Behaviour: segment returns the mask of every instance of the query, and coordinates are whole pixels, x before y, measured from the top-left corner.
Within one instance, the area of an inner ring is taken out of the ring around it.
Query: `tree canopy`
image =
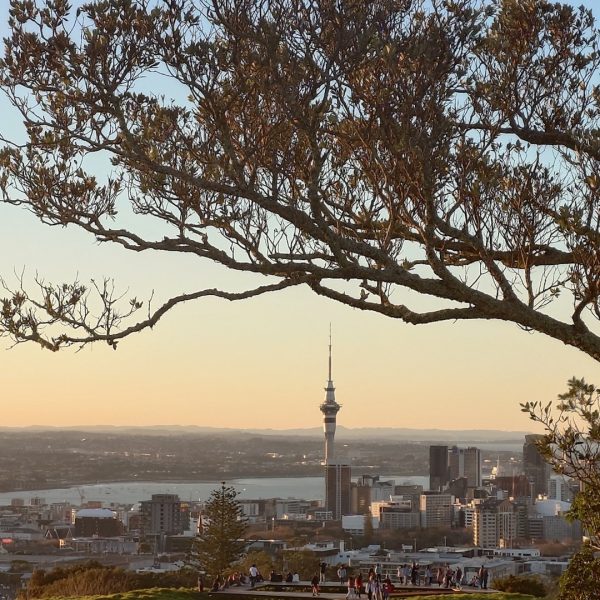
[[[255,276],[256,285],[241,292],[199,287],[155,307],[135,298],[120,304],[112,282],[21,285],[7,286],[0,317],[1,332],[16,341],[34,341],[51,350],[101,340],[115,346],[119,339],[153,325],[176,304],[212,295],[235,300],[302,285],[327,298],[414,324],[467,319],[501,319],[543,333],[600,359],[600,337],[594,328],[600,316],[600,270],[598,34],[591,11],[541,0],[116,0],[93,0],[75,9],[65,0],[10,0],[10,30],[0,68],[0,86],[23,120],[26,138],[6,140],[0,155],[0,191],[4,202],[24,206],[49,225],[75,225],[96,239],[132,250],[186,253]],[[104,178],[91,165],[96,156],[112,164]],[[132,209],[140,221],[123,218]]]
[[[573,378],[568,383],[568,390],[558,396],[559,401],[554,408],[551,402],[544,404],[538,401],[523,403],[522,411],[528,413],[533,421],[544,426],[545,434],[536,445],[544,459],[551,465],[554,472],[577,480],[581,488],[575,498],[570,510],[570,518],[580,519],[586,529],[586,534],[596,548],[600,548],[600,389],[582,379]]]
[[[206,572],[212,578],[223,575],[230,565],[240,558],[245,548],[246,544],[244,537],[246,532],[247,522],[243,515],[241,506],[236,499],[237,495],[236,489],[223,483],[220,489],[214,489],[206,503],[201,517],[202,521],[202,526],[194,542],[192,553],[201,570]]]

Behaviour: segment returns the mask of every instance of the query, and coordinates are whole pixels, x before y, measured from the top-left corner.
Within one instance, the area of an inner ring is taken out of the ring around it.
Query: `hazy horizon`
[[[262,428],[252,427],[248,428],[207,426],[175,424],[163,425],[112,425],[107,423],[94,425],[89,424],[69,425],[52,425],[34,424],[23,426],[0,426],[0,431],[26,430],[47,431],[65,430],[74,431],[83,431],[124,430],[128,431],[133,429],[172,432],[181,430],[188,431],[246,432],[283,433],[295,432],[302,433],[309,433],[313,435],[322,435],[322,427],[315,426],[300,428]],[[487,429],[475,428],[471,429],[431,428],[411,428],[378,426],[368,427],[348,427],[338,424],[337,433],[355,433],[376,431],[392,434],[405,434],[418,433],[422,435],[435,433],[446,434],[465,434],[480,435],[484,434],[498,436],[504,435],[512,436],[506,439],[518,438],[531,433],[531,431],[521,431],[497,429]]]

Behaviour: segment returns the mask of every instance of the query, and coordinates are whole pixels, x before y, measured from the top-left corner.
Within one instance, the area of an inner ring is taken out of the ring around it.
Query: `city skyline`
[[[376,314],[361,312],[316,296],[306,289],[296,289],[236,303],[208,299],[176,308],[153,328],[121,342],[117,351],[101,343],[78,352],[73,348],[55,354],[24,344],[4,353],[1,369],[4,382],[5,405],[3,426],[170,425],[284,429],[319,426],[318,407],[326,378],[326,344],[328,324],[333,323],[336,348],[336,379],[338,398],[344,409],[338,425],[351,428],[386,426],[414,428],[538,430],[519,409],[519,402],[555,400],[573,375],[600,385],[600,365],[587,355],[540,334],[524,332],[514,324],[488,321],[452,322],[413,327]],[[204,285],[239,290],[249,279],[187,256],[126,252],[123,248],[98,243],[78,229],[44,227],[32,214],[18,208],[1,205],[2,231],[0,238],[0,275],[13,287],[24,268],[26,286],[32,290],[35,274],[51,282],[100,280],[105,276],[114,276],[117,288],[145,300],[154,295],[156,305],[173,293]],[[0,6],[0,34],[6,35],[8,5]],[[6,134],[9,138],[18,128],[16,119],[6,118]],[[436,304],[425,297],[419,299],[423,310]],[[3,97],[0,108],[11,115]],[[151,223],[144,226],[161,236]],[[561,300],[551,310],[561,312]],[[4,339],[1,347],[8,348],[11,341]]]

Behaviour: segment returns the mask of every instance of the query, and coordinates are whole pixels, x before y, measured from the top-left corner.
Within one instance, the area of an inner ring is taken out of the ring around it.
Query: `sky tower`
[[[331,332],[330,326],[329,341],[328,383],[325,389],[326,395],[324,402],[320,405],[320,409],[323,414],[323,419],[325,439],[325,464],[333,463],[335,458],[334,445],[334,439],[336,428],[336,416],[341,407],[335,400],[335,389],[332,379],[332,355]]]

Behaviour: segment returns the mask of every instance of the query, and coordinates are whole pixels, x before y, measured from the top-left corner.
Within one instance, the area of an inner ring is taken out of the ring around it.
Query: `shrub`
[[[135,573],[119,567],[106,567],[96,563],[89,563],[66,568],[61,567],[48,571],[39,570],[35,571],[22,597],[39,598],[99,595],[112,594],[157,587],[164,588],[195,587],[197,582],[197,574],[193,571],[188,569],[180,571],[167,573]]]
[[[543,597],[547,595],[547,590],[544,584],[536,576],[518,576],[510,575],[507,577],[498,579],[494,579],[493,585],[496,590],[514,593],[528,594],[537,597]]]

